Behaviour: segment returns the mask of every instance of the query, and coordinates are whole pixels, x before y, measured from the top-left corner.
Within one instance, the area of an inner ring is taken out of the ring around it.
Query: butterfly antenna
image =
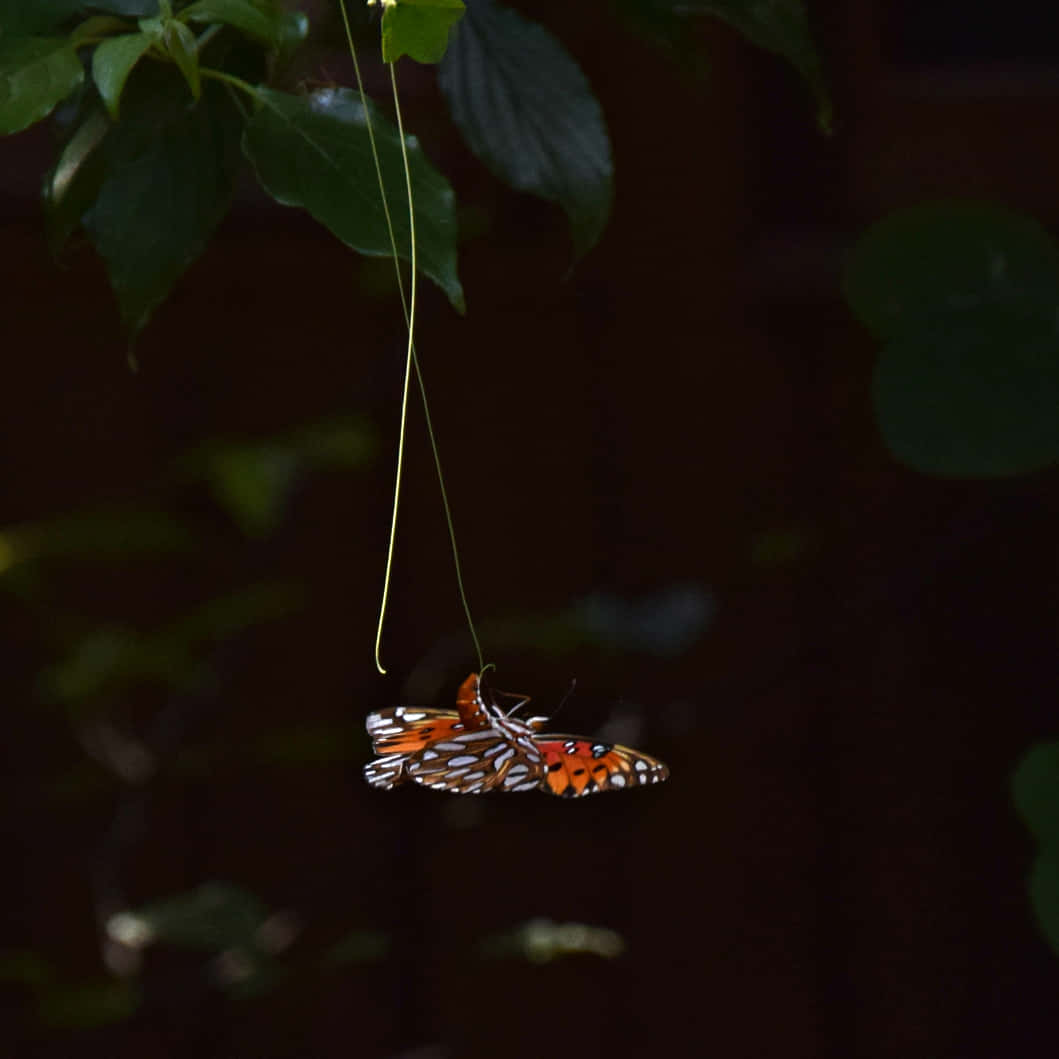
[[[572,695],[576,687],[576,678],[571,678],[570,684],[568,689],[549,719],[554,719]]]
[[[520,693],[514,693],[498,690],[494,690],[494,695],[510,698],[520,699],[510,710],[506,711],[506,715],[510,716],[531,701],[531,696]]]

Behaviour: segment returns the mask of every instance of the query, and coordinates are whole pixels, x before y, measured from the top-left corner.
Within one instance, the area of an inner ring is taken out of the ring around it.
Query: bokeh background
[[[1024,885],[1033,847],[1011,807],[1010,774],[1027,746],[1056,732],[1059,491],[1054,472],[990,482],[932,479],[899,467],[880,442],[869,399],[875,348],[839,296],[842,261],[865,226],[894,208],[948,196],[986,198],[1059,223],[1059,26],[1035,6],[816,2],[810,14],[837,110],[834,136],[818,132],[811,96],[789,68],[707,17],[690,20],[669,44],[609,5],[518,5],[553,31],[583,66],[606,111],[616,158],[616,208],[602,243],[569,273],[570,239],[560,210],[503,188],[466,150],[446,117],[431,70],[402,64],[406,120],[458,191],[466,319],[424,286],[419,341],[473,609],[498,687],[530,693],[544,714],[578,681],[558,728],[628,741],[667,760],[674,775],[664,787],[572,803],[542,796],[450,798],[417,789],[375,793],[361,781],[367,712],[396,703],[447,706],[475,661],[462,619],[425,432],[414,413],[383,678],[371,652],[386,540],[404,338],[388,262],[358,260],[305,215],[270,204],[248,185],[206,256],[190,270],[138,341],[134,373],[102,267],[87,249],[55,265],[47,252],[36,194],[53,145],[43,126],[0,146],[5,371],[0,608],[4,617],[0,1004],[5,1054],[21,1056],[503,1056],[643,1054],[844,1057],[1033,1055],[1051,1034],[1059,964],[1035,928]],[[320,4],[305,73],[349,83],[349,66]]]

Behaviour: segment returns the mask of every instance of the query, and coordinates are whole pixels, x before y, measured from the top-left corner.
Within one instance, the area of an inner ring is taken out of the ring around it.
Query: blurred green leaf
[[[668,587],[633,603],[611,593],[596,592],[575,605],[576,619],[590,642],[622,651],[639,651],[662,656],[677,655],[687,650],[701,635],[713,616],[715,608],[714,597],[700,586],[689,584]]]
[[[82,0],[83,6],[120,16],[140,18],[157,16],[160,12],[159,0]]]
[[[357,745],[362,742],[363,724],[358,722],[347,726],[331,725],[310,725],[302,722],[297,726],[263,733],[256,739],[254,747],[255,757],[266,763],[302,767],[306,765],[332,765],[346,763],[362,753],[362,748]]]
[[[55,977],[55,971],[51,964],[38,953],[32,950],[22,949],[0,949],[0,983],[16,983],[32,986],[39,986]]]
[[[326,89],[302,98],[262,87],[257,91],[261,104],[247,126],[243,147],[265,189],[281,204],[304,207],[346,244],[362,253],[389,257],[392,252],[368,137],[364,111],[357,96],[347,89]],[[456,230],[453,191],[444,178],[430,165],[414,137],[406,137],[415,198],[418,263],[421,271],[440,285],[459,312],[464,310],[463,292],[457,275]],[[397,130],[373,108],[372,120],[399,253],[408,259],[409,235],[404,174]]]
[[[276,528],[298,465],[297,454],[280,445],[258,445],[230,446],[214,451],[209,464],[209,476],[215,496],[248,536],[262,537]]]
[[[44,667],[38,675],[38,685],[45,698],[66,702],[81,702],[109,690],[142,680],[158,680],[168,684],[177,684],[192,665],[185,651],[178,645],[141,636],[133,630],[119,627],[99,628],[80,639],[66,655],[53,665]]]
[[[873,225],[859,240],[845,271],[842,290],[851,308],[866,327],[881,341],[906,337],[921,330],[925,320],[973,319],[977,310],[1025,306],[1030,316],[1043,307],[1054,308],[1059,292],[1059,250],[1044,228],[1031,218],[994,204],[956,201],[930,204],[896,211]]]
[[[347,934],[330,948],[326,953],[323,961],[326,966],[333,968],[343,967],[352,964],[378,962],[384,959],[389,949],[389,941],[386,935],[378,931],[363,929],[356,929]]]
[[[520,957],[539,964],[548,963],[560,958],[575,955],[593,955],[608,959],[616,958],[624,952],[625,944],[620,934],[612,929],[579,923],[556,923],[546,918],[534,918],[511,931],[490,936],[483,940],[479,948],[483,955],[493,957],[511,956]]]
[[[267,908],[255,894],[228,883],[216,881],[203,884],[194,890],[145,905],[134,912],[120,913],[122,919],[108,923],[108,933],[114,934],[116,930],[128,936],[137,925],[145,942],[160,941],[179,947],[212,951],[235,948],[253,951],[257,944],[257,932],[266,918]]]
[[[198,61],[197,42],[194,34],[185,24],[173,19],[166,24],[163,36],[163,43],[168,53],[183,74],[193,98],[197,101],[201,94],[201,84]]]
[[[112,34],[126,32],[130,27],[126,20],[112,15],[93,15],[77,25],[70,38],[78,48],[86,41],[90,43],[101,37],[106,37]]]
[[[119,115],[120,99],[127,80],[134,67],[155,41],[153,37],[143,32],[108,38],[96,47],[92,57],[92,75],[100,95],[111,117],[117,120]]]
[[[225,639],[255,625],[280,618],[290,613],[302,603],[302,592],[296,588],[283,583],[266,582],[211,599],[185,617],[174,622],[158,635],[160,640],[188,649]]]
[[[261,537],[276,530],[296,478],[308,470],[327,467],[354,467],[364,465],[373,450],[373,440],[364,425],[348,420],[312,424],[284,436],[262,441],[208,443],[192,455],[189,466],[205,476],[216,498],[248,536]]]
[[[197,542],[193,533],[166,514],[135,509],[115,509],[81,512],[44,522],[19,525],[0,531],[0,576],[7,569],[19,563],[52,558],[70,557],[105,559],[161,555],[190,549]]]
[[[81,84],[83,77],[82,66],[71,41],[63,37],[50,38],[46,37],[11,38],[0,36],[0,135],[8,135],[20,131],[45,117]]]
[[[279,49],[281,53],[287,53],[291,51],[307,38],[310,26],[309,20],[303,12],[297,11],[282,11],[280,19],[278,37]]]
[[[226,882],[212,881],[188,892],[113,915],[106,925],[108,936],[124,945],[139,949],[158,942],[182,948],[216,954],[210,968],[214,983],[236,995],[257,996],[269,991],[282,981],[286,974],[274,957],[289,945],[298,932],[297,923],[288,916],[269,914],[264,904],[256,895]]]
[[[638,600],[628,600],[612,593],[597,592],[574,602],[566,610],[551,614],[521,614],[516,617],[490,620],[483,625],[483,634],[497,646],[555,652],[568,652],[588,646],[607,651],[636,651],[661,656],[677,655],[687,650],[701,635],[712,619],[716,604],[712,593],[698,585],[675,585]]]
[[[606,226],[613,198],[613,166],[611,146],[601,108],[579,66],[558,41],[537,24],[491,0],[479,0],[470,7],[439,70],[439,83],[458,128],[473,151],[498,177],[515,188],[558,203],[569,216],[576,256],[581,256],[597,242]]]
[[[47,32],[59,27],[81,11],[82,0],[0,0],[0,39],[31,36]]]
[[[297,606],[301,597],[296,590],[282,584],[262,584],[213,599],[159,631],[150,633],[114,626],[95,629],[83,637],[57,662],[41,671],[38,679],[41,692],[48,698],[69,702],[79,702],[119,690],[142,681],[157,681],[174,686],[185,686],[200,679],[200,664],[196,655],[203,647],[226,639],[252,626],[284,616]]]
[[[275,48],[282,45],[285,34],[290,32],[292,25],[289,17],[272,0],[198,0],[180,12],[180,18],[203,23],[220,23],[229,25],[266,46]],[[304,38],[308,21],[302,13],[290,13],[296,17],[296,31],[300,39]]]
[[[57,255],[70,237],[81,225],[83,215],[96,199],[106,170],[104,153],[100,148],[111,125],[103,106],[94,104],[89,106],[64,147],[54,168],[45,178],[43,196],[49,244],[53,254]]]
[[[309,467],[361,467],[367,464],[375,451],[375,440],[367,424],[354,420],[336,420],[311,424],[293,433],[289,441]]]
[[[97,199],[84,216],[85,228],[106,263],[111,284],[118,299],[126,325],[132,332],[140,329],[189,264],[201,253],[229,206],[238,159],[238,146],[242,117],[226,92],[210,84],[196,105],[189,106],[186,87],[164,71],[151,71],[151,78],[137,74],[124,91],[122,121],[113,127],[105,142],[106,172]]]
[[[1039,927],[1056,955],[1059,955],[1059,847],[1049,846],[1042,849],[1031,870],[1028,885],[1030,899]]]
[[[158,0],[0,0],[0,38],[26,37],[45,33],[59,28],[72,21],[75,16],[91,12],[96,12],[125,17],[138,17],[158,14]]]
[[[37,1010],[40,1021],[46,1025],[68,1029],[91,1029],[127,1020],[135,1011],[140,999],[132,982],[107,979],[83,983],[48,983],[37,992]]]
[[[708,59],[703,54],[702,46],[695,36],[687,32],[686,17],[677,11],[675,0],[614,0],[613,7],[614,13],[630,33],[646,43],[665,49],[668,53],[667,58],[686,76],[702,78],[709,72]]]
[[[877,419],[886,444],[899,460],[920,472],[949,476],[1001,476],[1032,472],[1059,462],[1059,330],[1056,325],[1056,307],[1035,317],[1014,309],[989,307],[943,320],[924,322],[919,332],[891,340],[883,349],[874,375],[873,394]]]
[[[753,565],[763,567],[774,567],[785,566],[803,561],[818,550],[818,543],[812,530],[803,526],[782,526],[764,530],[754,535],[751,542],[750,557]]]
[[[1019,764],[1013,776],[1013,795],[1016,807],[1025,825],[1039,842],[1052,845],[1059,851],[1059,742],[1039,744],[1031,748]]]
[[[785,58],[804,79],[817,99],[817,123],[824,132],[831,132],[832,106],[822,72],[818,54],[810,33],[805,6],[802,0],[666,0],[681,14],[711,14],[729,24],[756,46]]]
[[[428,64],[440,62],[446,51],[451,28],[461,17],[466,9],[463,0],[400,0],[399,3],[384,5],[382,21],[381,47],[383,62],[395,63],[403,54],[418,62]]]
[[[876,370],[873,396],[881,432],[895,457],[921,472],[954,476],[1000,476],[1034,471],[1059,461],[1059,270],[1059,251],[1040,227],[1030,219],[998,207],[973,203],[947,203],[898,212],[869,230],[856,249],[845,276],[845,294],[854,311],[884,344]]]

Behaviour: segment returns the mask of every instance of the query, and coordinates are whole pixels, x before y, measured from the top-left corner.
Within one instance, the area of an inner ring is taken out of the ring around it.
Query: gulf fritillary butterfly
[[[515,791],[544,790],[561,797],[573,797],[661,782],[668,778],[669,770],[661,761],[629,748],[564,734],[538,734],[549,719],[535,716],[522,721],[511,715],[529,699],[523,699],[507,713],[493,701],[484,701],[479,675],[473,672],[459,688],[456,711],[423,709],[401,706],[370,713],[365,724],[378,757],[364,767],[365,780],[375,788],[389,790],[410,780],[430,788],[458,793],[479,793],[491,790]]]

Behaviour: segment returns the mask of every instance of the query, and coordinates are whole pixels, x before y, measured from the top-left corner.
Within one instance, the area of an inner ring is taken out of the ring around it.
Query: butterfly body
[[[378,757],[365,766],[366,782],[379,789],[389,789],[410,780],[430,788],[460,793],[481,793],[489,790],[522,791],[541,789],[565,798],[665,781],[669,769],[659,760],[631,749],[572,735],[540,734],[547,718],[518,719],[483,697],[479,676],[472,673],[459,688],[456,711],[395,707],[370,714],[366,723]]]

